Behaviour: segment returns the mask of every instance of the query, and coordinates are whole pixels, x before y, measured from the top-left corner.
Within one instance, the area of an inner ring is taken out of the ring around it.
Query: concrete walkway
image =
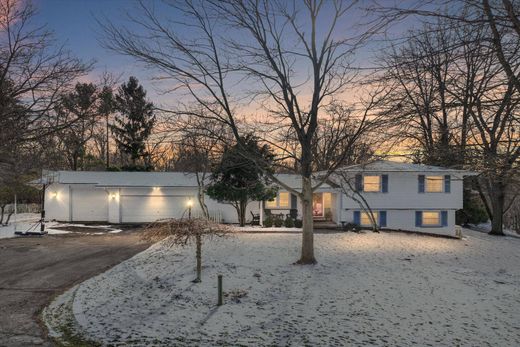
[[[59,236],[5,239],[0,239],[0,346],[53,346],[47,338],[38,317],[41,310],[56,296],[68,288],[113,266],[150,246],[141,240],[137,232],[126,231],[119,234],[97,235],[70,234]]]

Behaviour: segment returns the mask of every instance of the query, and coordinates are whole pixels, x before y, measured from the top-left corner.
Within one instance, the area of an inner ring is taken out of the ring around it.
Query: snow
[[[302,228],[298,228],[292,227],[294,228],[282,227],[272,227],[252,226],[251,225],[242,227],[237,226],[233,226],[230,228],[232,228],[234,232],[245,232],[264,233],[268,232],[269,233],[273,232],[290,233],[300,233],[302,232]]]
[[[9,225],[5,226],[0,226],[0,238],[9,238],[16,237],[15,231],[25,232],[28,231],[33,231],[38,232],[40,229],[40,214],[34,213],[23,213],[17,215],[16,220],[14,214],[11,218]],[[90,225],[70,223],[63,223],[52,221],[47,221],[45,224],[45,230],[49,234],[67,234],[71,232],[69,231],[55,228],[68,227],[77,227],[97,229],[106,229],[108,233],[118,233],[122,231],[119,229],[115,229],[109,225]],[[90,233],[82,233],[84,234],[101,235],[107,233],[103,232],[94,232]]]
[[[315,235],[316,255],[319,263],[311,267],[291,264],[298,258],[301,234],[240,234],[205,242],[203,248],[203,283],[191,284],[195,274],[194,250],[192,246],[168,249],[159,243],[102,274],[92,278],[78,286],[71,307],[78,327],[85,338],[116,345],[174,345],[178,346],[249,345],[261,346],[280,345],[368,345],[372,346],[453,345],[470,346],[477,345],[520,346],[520,239],[502,238],[465,230],[465,238],[460,240],[401,233],[343,233]],[[229,294],[223,306],[217,307],[217,274],[224,274],[224,291]]]

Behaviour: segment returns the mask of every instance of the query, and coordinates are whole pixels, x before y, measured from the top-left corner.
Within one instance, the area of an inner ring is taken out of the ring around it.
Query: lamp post
[[[190,198],[187,203],[188,207],[188,218],[191,219],[191,212],[193,204],[192,199]]]

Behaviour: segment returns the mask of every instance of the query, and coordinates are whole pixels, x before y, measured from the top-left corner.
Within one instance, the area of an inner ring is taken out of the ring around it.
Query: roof
[[[98,187],[184,187],[197,187],[197,179],[195,173],[181,172],[131,172],[109,171],[50,171],[44,173],[42,178],[31,183],[36,184],[48,184],[52,183],[69,184],[92,184]],[[339,169],[340,171],[353,172],[420,172],[461,174],[462,176],[475,174],[469,171],[452,169],[435,166],[380,160],[366,164],[354,165]],[[301,188],[301,176],[296,174],[277,174],[276,177],[289,187],[297,189]],[[327,188],[331,185],[323,184],[320,188]],[[317,183],[313,181],[313,186]]]
[[[181,172],[131,172],[109,171],[50,171],[43,174],[42,178],[31,183],[36,184],[49,184],[53,183],[68,184],[92,184],[98,187],[193,187],[197,187],[197,179],[195,173]],[[294,174],[278,174],[277,178],[285,184],[292,188],[297,188],[301,187],[301,176]]]
[[[369,163],[353,165],[339,169],[341,171],[348,171],[357,172],[361,171],[366,172],[408,172],[443,173],[458,173],[464,175],[475,175],[475,173],[465,170],[455,169],[443,167],[420,164],[383,160],[377,160]]]

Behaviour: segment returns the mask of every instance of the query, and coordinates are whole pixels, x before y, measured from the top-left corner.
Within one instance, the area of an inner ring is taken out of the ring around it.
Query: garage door
[[[92,188],[88,189],[72,188],[71,194],[72,198],[72,214],[71,212],[72,221],[78,222],[87,221],[95,221],[104,222],[108,221],[108,201],[107,194],[104,190]]]
[[[122,195],[120,201],[121,205],[121,219],[123,223],[129,223],[152,222],[159,219],[166,218],[180,218],[186,210],[186,203],[188,198],[184,196],[138,196]]]

